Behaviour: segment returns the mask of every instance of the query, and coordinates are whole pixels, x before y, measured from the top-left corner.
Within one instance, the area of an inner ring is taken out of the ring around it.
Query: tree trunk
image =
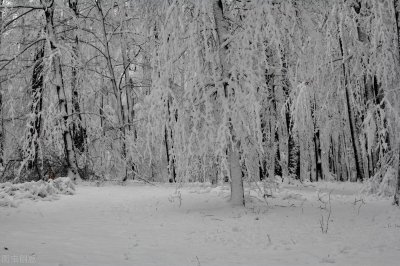
[[[42,109],[43,103],[43,89],[44,85],[43,80],[43,67],[44,49],[44,42],[36,51],[34,61],[34,65],[32,77],[32,102],[31,111],[33,115],[34,119],[32,120],[29,132],[29,136],[30,142],[28,146],[30,150],[34,152],[32,160],[28,165],[29,169],[35,167],[40,179],[44,178],[43,177],[39,167],[39,158],[38,154],[39,150],[39,141],[41,130]]]
[[[102,135],[105,136],[105,121],[104,104],[104,93],[106,90],[106,86],[105,82],[104,77],[105,76],[101,75],[101,82],[100,99],[99,108],[100,124],[102,131]]]
[[[112,88],[117,101],[117,105],[116,112],[118,119],[118,126],[121,133],[120,137],[121,151],[122,159],[124,160],[125,168],[125,175],[121,180],[126,181],[128,177],[127,175],[126,158],[127,154],[126,149],[126,120],[124,104],[122,98],[123,94],[123,90],[121,88],[117,83],[116,76],[112,62],[110,47],[106,26],[106,17],[108,12],[104,13],[102,5],[102,0],[97,0],[96,3],[97,9],[101,17],[101,28],[103,41],[103,45],[105,49],[104,55],[106,56],[106,62],[107,66],[111,79]]]
[[[348,77],[345,60],[346,55],[344,51],[345,49],[342,38],[340,35],[339,40],[339,46],[342,58],[343,58],[342,67],[345,91],[345,101],[348,113],[348,119],[352,144],[353,151],[356,170],[356,176],[357,180],[364,181],[364,172],[361,157],[361,150],[357,132],[355,117],[354,112],[352,106],[352,102],[350,99],[352,98],[352,94],[350,86],[348,83]]]
[[[242,172],[240,162],[240,158],[239,151],[237,147],[232,147],[232,144],[228,149],[228,156],[231,180],[231,197],[230,199],[232,204],[238,206],[245,206],[244,192],[242,176]]]
[[[103,45],[105,49],[104,55],[106,56],[106,62],[109,73],[111,80],[112,89],[117,101],[117,108],[116,112],[118,119],[119,125],[124,136],[125,130],[124,131],[125,126],[124,124],[125,119],[121,95],[121,91],[119,89],[117,84],[116,77],[112,61],[109,44],[109,41],[107,37],[106,24],[106,18],[101,4],[102,0],[97,0],[96,3],[97,9],[101,17],[101,28],[103,41]]]
[[[130,126],[131,121],[130,114],[131,114],[130,107],[131,107],[130,102],[130,92],[131,92],[133,88],[129,70],[130,64],[128,48],[128,42],[127,37],[125,31],[127,31],[126,21],[127,17],[126,8],[122,2],[123,8],[123,14],[120,14],[121,18],[121,51],[123,63],[125,85],[123,89],[121,89],[121,93],[125,92],[125,101],[121,100],[123,105],[126,112],[124,113],[125,119],[129,125],[128,126],[129,131],[131,128],[131,124]]]
[[[45,7],[46,27],[47,33],[50,43],[50,48],[53,55],[52,65],[54,69],[54,83],[56,87],[58,98],[58,105],[60,114],[62,115],[63,131],[64,148],[68,170],[68,175],[71,179],[76,180],[80,180],[81,178],[77,166],[75,158],[75,153],[73,147],[72,137],[70,132],[69,123],[69,119],[70,113],[67,105],[65,88],[63,78],[61,63],[60,52],[58,48],[57,40],[55,35],[54,22],[53,20],[54,16],[55,5],[54,0],[49,3],[46,9]]]
[[[398,147],[399,151],[398,158],[398,163],[397,180],[397,184],[395,189],[394,202],[395,205],[400,206],[400,143]]]
[[[313,165],[313,167],[315,171],[315,181],[323,180],[322,179],[322,169],[321,152],[320,137],[320,133],[317,122],[317,118],[315,114],[317,107],[318,109],[317,104],[316,98],[314,93],[312,108],[313,126],[313,132],[314,158],[315,162]]]
[[[318,181],[322,180],[323,176],[322,175],[322,167],[321,156],[320,137],[319,129],[316,129],[314,135],[313,139],[314,141],[315,154],[316,168],[316,174],[315,172],[316,177],[316,181]]]
[[[4,164],[3,160],[4,150],[4,141],[5,137],[4,132],[4,126],[3,119],[4,119],[3,112],[3,94],[1,86],[1,82],[0,85],[0,114],[1,118],[0,129],[0,167],[2,168]],[[1,9],[0,12],[0,51],[1,51],[3,27],[3,9]],[[3,5],[3,0],[0,0],[0,5]]]
[[[364,178],[369,179],[374,173],[374,166],[373,152],[367,152],[372,150],[376,150],[376,143],[368,143],[366,140],[364,145],[361,146],[363,157],[362,159],[364,168]],[[364,97],[367,111],[373,108],[376,103],[376,98],[374,86],[374,76],[371,74],[364,74],[364,91],[365,89]],[[364,26],[360,25],[357,25],[357,31],[358,41],[362,42],[367,49],[371,49],[371,47],[369,39],[370,39]],[[353,3],[353,8],[355,12],[359,15],[361,20],[369,19],[368,17],[364,17],[363,12],[361,12],[363,5],[362,1],[358,0]],[[363,135],[364,139],[367,139],[365,132]],[[373,118],[375,120],[375,114]]]
[[[123,88],[120,88],[120,93],[125,95],[123,98],[121,94],[121,111],[124,112],[123,117],[127,124],[127,128],[130,132],[133,128],[133,135],[135,141],[136,139],[136,131],[135,126],[131,125],[134,118],[134,114],[133,109],[134,101],[131,95],[133,88],[132,80],[130,76],[130,65],[131,63],[129,57],[128,40],[126,34],[127,29],[128,31],[127,22],[127,16],[126,7],[124,3],[126,1],[122,1],[121,5],[123,10],[120,14],[121,18],[121,50],[123,65],[124,72],[123,72],[125,84]],[[130,160],[132,169],[134,174],[136,172],[135,168],[135,164]],[[123,133],[125,137],[126,128],[123,128]],[[124,149],[123,154],[124,152],[126,156],[126,152]]]
[[[270,102],[269,110],[270,116],[269,121],[269,131],[270,135],[268,148],[269,154],[268,162],[267,163],[268,177],[272,180],[274,179],[277,166],[277,160],[276,160],[278,148],[278,142],[276,140],[277,131],[276,133],[277,126],[276,128],[277,120],[277,109],[276,104],[275,87],[274,83],[276,82],[274,73],[269,78],[270,87],[269,98],[269,104]]]
[[[216,26],[216,32],[218,37],[218,41],[217,45],[219,49],[219,53],[221,80],[222,80],[225,93],[225,97],[229,97],[229,93],[227,93],[229,89],[229,69],[227,57],[228,51],[228,45],[226,42],[228,36],[227,29],[227,23],[224,17],[223,8],[223,4],[221,0],[213,0],[212,5],[214,18]],[[242,206],[245,204],[244,199],[244,193],[239,151],[239,144],[235,138],[234,133],[235,135],[232,125],[228,125],[231,129],[232,143],[228,144],[228,162],[230,170],[231,194],[231,201],[232,205],[237,205]],[[227,124],[232,123],[230,118],[228,118]]]
[[[3,157],[4,155],[4,142],[5,136],[4,125],[4,121],[3,102],[3,95],[1,89],[1,84],[0,87],[0,120],[1,118],[0,125],[0,167],[1,169],[4,165]]]
[[[276,84],[277,88],[275,92],[276,110],[278,122],[277,135],[278,136],[279,164],[281,172],[282,177],[289,177],[289,136],[287,118],[286,114],[287,112],[286,104],[289,97],[289,91],[290,81],[287,72],[288,67],[285,52],[286,54],[286,50],[284,45],[280,48],[284,51],[280,54],[279,63],[280,69],[277,76],[275,77],[277,80]],[[283,109],[286,112],[282,112]]]
[[[171,122],[172,116],[171,118],[170,102],[172,101],[172,97],[168,96],[167,105],[168,121],[165,125],[164,134],[164,139],[166,151],[167,166],[168,170],[169,179],[169,183],[176,182],[176,177],[175,166],[173,157],[170,152],[170,148],[171,150],[173,148],[172,129],[170,129]]]
[[[73,11],[74,17],[74,21],[76,25],[74,25],[73,37],[74,41],[72,47],[74,57],[72,61],[71,85],[72,95],[72,113],[77,115],[73,116],[72,134],[74,147],[75,147],[81,152],[85,152],[86,140],[86,130],[83,125],[79,101],[79,96],[78,89],[79,85],[78,78],[78,71],[77,62],[79,58],[79,49],[78,24],[79,11],[78,8],[78,0],[68,0],[69,8]]]
[[[290,131],[292,133],[288,133],[289,137],[288,142],[288,164],[289,176],[293,176],[297,179],[300,179],[300,156],[299,141],[297,136],[296,135],[297,133],[292,131],[292,129],[290,129]],[[293,128],[293,123],[290,122],[290,123],[289,127]]]
[[[393,93],[393,97],[389,94],[389,99],[395,102],[391,104],[394,106],[397,117],[400,117],[400,89],[399,85],[400,65],[400,4],[400,0],[393,0],[392,4],[387,4],[394,9],[390,12],[394,18],[394,30],[395,34],[394,39],[392,42],[394,50],[395,63],[396,69],[395,67],[397,73],[393,73],[395,79],[393,82],[394,88],[389,88],[389,92]],[[394,198],[394,202],[398,207],[400,204],[400,137],[396,131],[397,135],[393,136],[394,141],[393,142],[397,141],[398,153],[398,161],[397,182]]]

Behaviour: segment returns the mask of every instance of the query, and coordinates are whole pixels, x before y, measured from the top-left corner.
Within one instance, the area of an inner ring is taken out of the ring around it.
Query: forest
[[[179,236],[174,245],[190,257],[189,262],[161,252],[152,259],[167,258],[164,265],[264,265],[256,256],[231,254],[231,263],[206,249],[208,241],[222,245],[221,250],[233,243],[252,243],[254,252],[263,247],[276,250],[268,256],[277,265],[293,265],[295,257],[312,265],[341,262],[345,265],[380,265],[378,259],[386,259],[387,266],[398,261],[400,217],[398,205],[400,200],[400,0],[23,0],[0,0],[0,225],[0,252],[2,263],[13,262],[9,245],[18,247],[19,264],[35,257],[32,247],[39,231],[28,233],[25,243],[12,241],[15,228],[32,228],[24,222],[31,220],[38,225],[48,218],[48,230],[57,231],[56,208],[64,210],[63,222],[92,235],[78,239],[90,250],[94,246],[84,241],[104,235],[110,237],[130,231],[129,239],[140,238],[140,233],[98,213],[94,201],[104,203],[104,212],[127,212],[119,218],[128,220],[128,213],[134,210],[157,226],[178,230],[167,222],[174,220],[190,238],[192,231],[185,219],[195,224],[202,219],[214,233],[193,235],[206,242],[195,247],[204,253],[194,253]],[[134,255],[127,251],[119,257],[120,245],[134,249],[142,247],[140,241],[119,243],[111,249],[99,239],[96,246],[105,253],[116,251],[104,260],[96,252],[83,255],[70,242],[66,232],[59,240],[43,234],[42,245],[54,242],[52,256],[46,257],[46,249],[36,252],[38,261],[55,263],[59,249],[76,255],[76,263],[87,255],[90,262],[122,265]],[[341,246],[346,240],[333,238],[309,238],[301,247],[311,252],[314,241],[322,243],[317,255],[309,258],[294,246],[302,241],[298,231],[287,237],[298,221],[311,235],[332,233],[343,236],[354,234],[349,248]],[[36,202],[56,191],[61,194],[74,194],[77,186],[73,209],[71,198],[62,196],[58,203]],[[385,255],[370,257],[369,237],[383,241],[379,249]],[[36,200],[22,205],[22,213],[7,210],[4,206],[18,207],[10,200],[28,197]],[[262,220],[269,215],[256,233],[235,225],[239,218],[249,225]],[[298,250],[283,264],[280,248]],[[103,233],[93,232],[91,225],[108,218],[109,228],[97,223]],[[294,208],[302,213],[294,218],[273,218],[271,210],[278,215],[293,215]],[[135,257],[137,265],[150,260],[144,251]],[[222,221],[233,228],[227,233],[213,224]],[[267,231],[276,224],[282,224],[280,234]],[[337,256],[323,253],[337,244]],[[162,238],[171,239],[165,232],[154,229]],[[29,190],[34,190],[30,196],[17,196]],[[243,239],[229,239],[240,232]],[[358,227],[353,231],[340,231],[348,227]],[[87,207],[87,217],[78,211]],[[356,262],[350,255],[365,258]],[[144,234],[142,240],[152,241]],[[79,219],[85,222],[74,226]],[[164,213],[156,220],[162,208]],[[144,220],[135,220],[139,226]]]
[[[395,203],[399,204],[399,133],[400,95],[399,0],[274,1],[238,0],[193,1],[187,0],[150,1],[52,0],[1,0],[0,98],[1,118],[0,143],[1,181],[21,182],[63,176],[86,180],[135,179],[162,182],[231,182],[234,202],[243,205],[243,182],[254,182],[278,176],[312,182],[321,180],[362,182],[371,181],[371,193],[379,193],[381,189],[396,196]]]

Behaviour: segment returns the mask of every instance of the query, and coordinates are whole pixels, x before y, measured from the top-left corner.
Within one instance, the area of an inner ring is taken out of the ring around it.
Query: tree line
[[[0,0],[0,106],[1,112],[0,145],[1,181],[20,181],[46,179],[52,172],[57,176],[68,175],[74,179],[139,179],[149,181],[173,182],[190,181],[215,183],[230,180],[233,204],[244,204],[243,183],[274,179],[278,176],[303,181],[369,181],[378,186],[387,181],[398,205],[400,189],[399,155],[400,73],[399,23],[400,5],[398,0],[336,0],[332,1],[282,0],[207,0],[201,1],[179,0],[115,0]],[[394,173],[391,178],[385,178],[389,172]]]

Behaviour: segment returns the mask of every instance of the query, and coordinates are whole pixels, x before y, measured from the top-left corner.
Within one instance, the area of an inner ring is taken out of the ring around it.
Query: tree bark
[[[315,167],[315,181],[323,180],[322,179],[322,169],[321,152],[320,137],[320,133],[317,122],[317,118],[315,114],[317,108],[317,103],[316,98],[314,93],[314,96],[312,100],[313,102],[312,106],[313,106],[312,110],[313,124],[313,131],[314,157],[315,163],[313,163],[313,167]]]
[[[353,151],[356,171],[356,176],[357,180],[364,181],[364,172],[362,163],[361,158],[361,151],[360,144],[358,140],[358,136],[357,131],[355,118],[351,100],[352,94],[351,90],[348,83],[348,76],[346,64],[344,60],[347,55],[344,53],[345,49],[344,44],[342,38],[339,33],[339,46],[341,55],[343,59],[342,65],[343,79],[344,79],[345,99],[348,115],[348,119],[352,144]]]
[[[170,152],[170,149],[173,149],[173,140],[172,129],[170,129],[170,127],[172,116],[171,118],[170,102],[172,101],[172,97],[168,96],[167,105],[168,121],[165,125],[164,139],[165,143],[166,153],[168,169],[169,181],[170,183],[175,182],[176,182],[176,176],[175,165],[173,157]]]
[[[131,108],[130,99],[130,93],[133,88],[129,70],[130,64],[128,48],[128,40],[125,31],[127,30],[126,21],[127,17],[126,8],[122,2],[122,9],[124,10],[122,14],[120,14],[121,18],[121,51],[123,63],[124,73],[124,77],[125,85],[122,90],[120,87],[121,94],[125,92],[125,101],[120,100],[124,106],[124,110],[126,111],[124,115],[128,124],[128,129],[131,130],[131,119],[130,117],[131,113],[130,106]]]
[[[38,156],[39,148],[39,140],[41,132],[42,109],[43,103],[43,89],[44,85],[43,76],[43,67],[44,49],[44,42],[36,51],[34,59],[34,65],[32,77],[32,83],[31,87],[32,99],[31,112],[34,118],[31,122],[28,138],[29,143],[28,148],[32,153],[33,151],[32,160],[28,164],[28,168],[36,168],[39,178],[43,179],[39,166],[39,154]]]
[[[68,170],[68,175],[71,179],[76,180],[80,180],[81,178],[77,166],[75,157],[75,153],[73,147],[72,137],[70,132],[69,123],[69,118],[70,114],[67,103],[64,83],[61,64],[61,59],[54,27],[54,15],[55,5],[54,0],[43,3],[48,6],[45,7],[46,29],[49,40],[51,52],[53,55],[52,65],[54,69],[54,79],[53,81],[55,85],[58,97],[58,105],[59,111],[62,116],[64,149],[65,153],[67,166]]]
[[[78,22],[79,13],[78,6],[78,0],[68,0],[68,6],[72,11],[74,15],[74,21],[76,25],[74,25],[73,36],[74,42],[73,40],[72,48],[74,57],[72,61],[71,85],[72,95],[72,113],[77,114],[73,116],[72,134],[74,147],[75,147],[81,152],[85,152],[86,142],[86,130],[83,125],[80,106],[79,101],[79,96],[78,87],[79,87],[77,62],[79,58],[79,49]]]
[[[228,152],[228,157],[230,170],[231,182],[231,202],[233,205],[240,206],[245,206],[244,191],[242,176],[242,172],[240,162],[240,155],[238,149],[238,147],[232,147],[232,145],[229,145]]]
[[[213,0],[212,5],[214,18],[216,26],[216,31],[218,38],[217,44],[219,49],[219,55],[221,78],[225,93],[225,97],[229,98],[228,89],[229,91],[229,67],[227,58],[228,52],[228,45],[226,42],[228,36],[227,27],[227,22],[224,16],[223,5],[222,0]],[[228,150],[228,161],[230,173],[231,195],[231,204],[233,205],[244,206],[245,203],[244,198],[244,193],[239,151],[240,143],[235,139],[235,135],[231,120],[229,117],[227,122],[229,125],[233,143],[229,143],[227,148]]]
[[[389,88],[389,93],[391,89],[394,97],[390,97],[390,92],[388,97],[392,100],[396,101],[393,103],[397,117],[400,117],[400,106],[399,102],[400,98],[400,88],[399,84],[400,66],[400,6],[400,0],[390,0],[393,2],[388,4],[388,6],[393,8],[392,12],[390,12],[394,17],[394,30],[395,34],[394,39],[392,42],[395,53],[394,52],[395,61],[395,68],[397,73],[394,73],[395,77],[393,84],[395,87],[393,88]],[[398,161],[397,182],[394,198],[394,204],[398,206],[400,205],[400,138],[397,131],[397,136],[393,136],[394,141],[397,141],[398,153]]]
[[[269,98],[269,110],[270,116],[269,121],[269,130],[270,136],[268,146],[269,156],[267,166],[268,173],[268,177],[273,180],[275,176],[276,168],[276,164],[277,160],[276,160],[278,148],[278,143],[280,143],[276,141],[277,130],[276,132],[277,126],[276,128],[277,120],[277,108],[276,104],[275,85],[274,83],[276,82],[274,73],[269,78],[270,87]]]
[[[397,184],[395,190],[394,200],[394,204],[398,206],[400,205],[400,145],[399,143],[398,150],[399,148],[398,161],[399,161],[398,163],[397,180]]]
[[[1,118],[0,129],[0,167],[3,167],[4,161],[3,162],[4,150],[4,141],[5,137],[4,133],[4,127],[3,118],[4,120],[3,113],[3,94],[1,86],[1,82],[0,85],[0,114]],[[1,50],[2,41],[3,27],[3,9],[1,9],[0,12],[0,52]],[[3,5],[3,0],[0,0],[0,5]]]
[[[4,142],[5,136],[4,125],[4,121],[3,102],[3,94],[1,88],[1,84],[0,86],[0,120],[1,118],[0,125],[0,167],[2,168],[4,165],[4,159],[3,161],[4,153]],[[1,41],[0,44],[1,46]]]

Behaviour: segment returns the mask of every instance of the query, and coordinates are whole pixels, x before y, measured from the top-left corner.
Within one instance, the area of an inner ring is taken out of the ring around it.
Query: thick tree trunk
[[[355,115],[353,110],[351,98],[352,98],[352,93],[348,83],[348,77],[345,60],[346,55],[344,51],[345,48],[341,37],[339,37],[339,46],[342,58],[343,58],[342,69],[344,82],[345,92],[345,101],[348,113],[348,120],[350,129],[350,133],[352,144],[353,151],[356,170],[356,176],[357,180],[364,181],[364,173],[363,166],[361,158],[361,149],[360,144],[358,138]]]
[[[297,135],[296,137],[296,133],[291,130],[289,131],[293,133],[287,133],[289,134],[288,147],[288,161],[289,167],[288,165],[289,174],[290,176],[294,176],[296,179],[300,179],[300,156],[299,141]],[[291,125],[294,123],[291,123],[290,127],[294,127]]]
[[[79,85],[78,78],[78,72],[77,61],[79,58],[79,49],[78,24],[79,11],[78,8],[78,0],[68,0],[69,8],[73,11],[75,24],[73,32],[73,37],[74,41],[72,47],[74,57],[72,61],[71,85],[72,95],[72,113],[77,114],[73,116],[72,134],[74,147],[75,147],[81,152],[85,152],[86,142],[86,129],[84,128],[81,114],[81,110],[79,102],[79,94],[78,89]]]
[[[58,48],[57,40],[55,34],[53,17],[54,17],[55,4],[54,0],[45,8],[46,26],[47,34],[50,42],[50,46],[52,54],[54,54],[53,59],[52,65],[54,69],[54,79],[53,81],[56,87],[58,98],[58,103],[59,111],[62,116],[64,148],[68,170],[68,175],[71,179],[76,180],[80,180],[81,178],[77,166],[75,157],[75,153],[73,147],[72,137],[70,131],[68,119],[70,114],[67,103],[64,83],[61,64],[60,52]]]
[[[374,176],[379,156],[379,149],[378,138],[374,138],[373,143],[366,141],[366,144],[362,148],[366,158],[364,158],[364,166],[365,178],[368,179],[373,176]],[[377,91],[379,90],[378,85],[375,81],[377,78],[371,75],[365,75],[365,101],[367,112],[375,108],[381,108],[380,101],[378,101],[378,95]],[[381,128],[378,122],[381,119],[387,119],[383,116],[381,116],[381,112],[375,110],[372,118],[374,124],[378,127],[376,131],[384,131],[384,128]],[[364,137],[367,141],[367,133],[364,133]]]
[[[245,160],[247,171],[248,177],[249,175],[250,180],[257,182],[260,181],[259,162],[259,157],[256,145],[255,144],[251,144],[251,147],[247,156]]]
[[[323,176],[322,175],[322,167],[321,156],[320,137],[319,129],[315,130],[313,139],[314,141],[315,154],[316,170],[315,168],[316,174],[315,172],[316,177],[316,181],[322,180]]]
[[[314,150],[315,170],[315,175],[316,181],[322,180],[323,176],[322,167],[321,148],[320,139],[320,132],[318,123],[317,118],[315,115],[315,112],[318,107],[317,104],[316,96],[314,94],[313,104],[314,108],[313,113],[313,124],[314,130],[313,128],[314,133],[313,134]]]
[[[43,79],[43,70],[44,46],[44,42],[36,51],[34,61],[34,65],[32,77],[32,102],[31,111],[34,117],[32,121],[29,133],[30,144],[29,145],[30,150],[34,152],[32,160],[27,166],[31,168],[35,167],[41,180],[43,177],[39,168],[39,154],[38,156],[39,148],[39,141],[41,130],[42,109],[43,103],[43,86],[44,88]]]
[[[242,171],[240,163],[240,156],[238,148],[230,147],[228,149],[228,156],[231,180],[231,202],[232,204],[237,206],[241,206],[245,205],[244,192],[242,176]]]
[[[227,33],[227,23],[225,20],[223,10],[223,4],[221,0],[213,0],[212,5],[218,38],[219,55],[220,63],[221,78],[225,92],[225,97],[229,97],[229,93],[226,92],[229,90],[228,78],[229,80],[229,68],[227,59],[228,49],[228,45],[226,42],[228,36]],[[239,144],[235,138],[234,134],[234,130],[230,124],[232,138],[234,143],[228,144],[228,162],[230,170],[231,194],[231,203],[234,205],[238,205],[243,206],[245,202],[244,201],[244,193],[242,175],[241,167],[240,163]],[[231,121],[226,121],[227,123],[231,123]],[[234,145],[237,146],[234,149]]]

